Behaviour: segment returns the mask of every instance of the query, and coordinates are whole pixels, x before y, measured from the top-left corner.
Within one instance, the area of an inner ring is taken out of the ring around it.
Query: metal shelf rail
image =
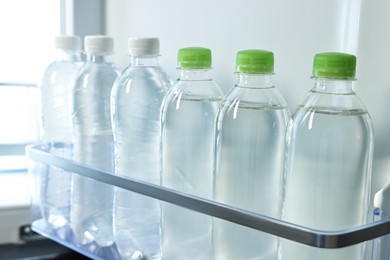
[[[50,165],[102,182],[148,196],[153,198],[222,219],[293,241],[314,247],[323,248],[340,248],[356,244],[390,234],[390,218],[374,222],[364,225],[337,231],[326,231],[313,229],[280,220],[259,214],[236,208],[209,200],[148,183],[100,170],[47,153],[41,146],[26,146],[26,156],[34,161]]]

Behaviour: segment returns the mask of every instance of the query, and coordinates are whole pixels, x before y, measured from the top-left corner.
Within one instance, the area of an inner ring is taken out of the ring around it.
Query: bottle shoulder
[[[336,113],[348,113],[348,111],[361,111],[358,113],[368,113],[367,109],[365,105],[357,94],[353,92],[339,94],[333,93],[326,93],[318,92],[311,90],[313,91],[308,92],[303,99],[299,104],[296,109],[306,110],[325,111],[333,111]],[[339,112],[343,110],[345,112]]]
[[[333,99],[334,103],[326,103],[316,102],[309,97],[306,103],[302,103],[296,107],[293,113],[291,123],[291,129],[305,128],[312,129],[317,125],[322,125],[324,129],[336,129],[349,128],[348,124],[353,124],[353,127],[349,130],[359,131],[356,129],[359,129],[366,133],[369,138],[373,138],[374,126],[370,114],[364,105],[356,95],[354,99],[347,102]]]
[[[41,77],[39,85],[42,87],[46,85],[56,85],[62,82],[62,84],[71,80],[78,72],[80,68],[79,64],[73,63],[67,63],[53,62],[45,69]]]
[[[110,62],[93,62],[87,61],[81,66],[80,70],[82,71],[89,70],[108,70],[114,71],[119,74],[119,70],[114,63]]]
[[[90,91],[97,92],[108,91],[108,89],[112,90],[111,89],[115,81],[119,74],[118,70],[117,70],[112,66],[99,66],[91,65],[86,64],[79,69],[74,77],[73,82],[74,87],[76,91],[80,91],[81,88],[86,93]]]
[[[283,96],[277,88],[271,85],[267,87],[263,88],[247,87],[243,87],[235,85],[227,92],[224,98],[224,102],[230,102],[239,100],[241,104],[247,104],[253,106],[259,107],[264,106],[271,106],[276,107],[287,108],[287,103]]]
[[[151,67],[147,67],[142,68],[136,67],[128,67],[120,73],[115,81],[114,86],[114,92],[125,92],[128,94],[131,92],[137,92],[154,90],[160,92],[166,92],[171,85],[171,81],[168,76],[161,68]]]
[[[282,127],[286,128],[288,123],[291,118],[291,114],[286,102],[277,89],[273,87],[264,89],[254,88],[241,88],[237,86],[233,86],[227,93],[220,104],[220,107],[218,113],[218,124],[222,124],[227,118],[233,118],[244,117],[249,114],[258,119],[261,118],[267,118],[272,115],[275,119],[278,118],[278,127]]]
[[[123,82],[125,82],[131,79],[141,80],[143,79],[148,80],[153,79],[157,79],[162,82],[165,82],[170,83],[171,81],[169,76],[168,75],[161,67],[157,66],[136,66],[138,67],[132,66],[130,66],[121,71],[118,77],[118,81]]]
[[[80,62],[76,61],[71,61],[73,62],[67,61],[54,61],[48,65],[44,71],[44,74],[48,74],[59,71],[66,70],[79,70],[82,64]]]
[[[218,84],[213,80],[197,81],[193,81],[177,80],[173,85],[168,92],[172,95],[179,95],[183,98],[189,98],[194,99],[192,98],[198,99],[198,98],[202,99],[206,98],[216,100],[222,100],[224,94]]]
[[[77,78],[81,78],[86,76],[87,75],[97,76],[104,77],[108,77],[110,78],[115,77],[115,78],[119,75],[119,71],[114,64],[110,63],[97,63],[85,62],[80,68],[77,73]]]

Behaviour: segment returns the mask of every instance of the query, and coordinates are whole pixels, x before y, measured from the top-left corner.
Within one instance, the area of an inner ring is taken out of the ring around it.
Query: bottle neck
[[[80,51],[73,50],[69,50],[59,49],[57,52],[57,60],[66,61],[81,61],[81,55]]]
[[[353,80],[351,79],[335,79],[319,78],[315,78],[316,82],[312,92],[322,93],[343,94],[354,94],[353,87]]]
[[[86,56],[86,58],[88,62],[97,63],[111,63],[112,61],[112,55],[109,53],[87,53]]]
[[[159,66],[159,63],[158,56],[152,55],[154,56],[130,56],[130,62],[132,66]]]
[[[273,87],[272,82],[272,78],[273,74],[253,74],[243,73],[239,72],[238,74],[237,72],[238,78],[237,85],[241,87],[260,88],[268,88]]]
[[[211,68],[201,69],[188,69],[180,68],[180,80],[184,81],[189,80],[187,81],[191,81],[200,80],[198,81],[205,80],[212,80],[212,70]]]

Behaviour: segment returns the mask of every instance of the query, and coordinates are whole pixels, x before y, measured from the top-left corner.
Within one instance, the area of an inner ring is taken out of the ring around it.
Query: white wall
[[[238,50],[250,48],[267,49],[273,51],[275,55],[276,83],[289,100],[290,105],[294,106],[312,85],[310,75],[313,55],[317,52],[335,50],[341,51],[345,48],[344,43],[345,30],[344,21],[346,14],[344,5],[349,4],[351,0],[324,0],[320,1],[304,0],[291,1],[275,0],[271,1],[263,0],[202,0],[194,1],[164,0],[107,0],[107,33],[115,37],[117,54],[117,60],[123,67],[127,62],[126,55],[126,45],[128,36],[156,36],[160,38],[161,44],[162,64],[172,77],[177,77],[176,64],[176,55],[179,48],[197,45],[212,48],[216,80],[227,90],[234,82],[234,67],[235,55]]]
[[[375,129],[375,158],[373,167],[374,175],[373,190],[376,190],[390,180],[390,2],[386,0],[379,0],[373,1],[367,0],[363,0],[362,3],[358,45],[358,80],[356,86],[356,91],[363,99],[371,115]]]
[[[213,53],[215,78],[226,91],[234,82],[234,67],[235,55],[238,50],[251,48],[268,49],[275,53],[275,73],[274,82],[284,95],[292,110],[314,84],[310,78],[314,53],[328,51],[340,51],[358,54],[358,80],[356,84],[356,90],[368,108],[374,121],[376,144],[374,167],[374,190],[376,191],[390,175],[390,138],[386,137],[390,130],[390,121],[386,116],[390,106],[390,74],[386,72],[390,70],[390,50],[390,31],[386,32],[386,24],[390,24],[390,3],[386,0],[297,0],[293,1],[277,0],[200,0],[196,1],[164,0],[107,0],[107,33],[116,39],[116,61],[123,68],[127,63],[127,37],[158,36],[161,42],[161,63],[173,78],[177,78],[176,63],[176,55],[179,48],[196,45],[210,48]]]

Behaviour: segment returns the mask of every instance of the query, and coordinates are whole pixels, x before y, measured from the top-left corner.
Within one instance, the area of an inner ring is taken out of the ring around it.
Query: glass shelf
[[[26,156],[34,162],[40,163],[57,167],[69,172],[76,174],[118,187],[185,208],[215,217],[273,235],[313,247],[331,249],[349,246],[390,234],[390,218],[374,222],[364,225],[337,231],[326,231],[313,229],[287,222],[220,203],[173,190],[171,189],[130,178],[97,169],[69,160],[54,155],[47,152],[40,146],[26,146]],[[43,219],[33,219],[33,223],[32,227],[35,231],[79,252],[94,258],[99,257],[106,258],[107,254],[112,254],[110,258],[115,259],[118,257],[116,252],[115,245],[105,250],[98,250],[93,246],[83,248],[74,244],[66,233],[69,231],[61,231],[51,232],[45,225]]]

